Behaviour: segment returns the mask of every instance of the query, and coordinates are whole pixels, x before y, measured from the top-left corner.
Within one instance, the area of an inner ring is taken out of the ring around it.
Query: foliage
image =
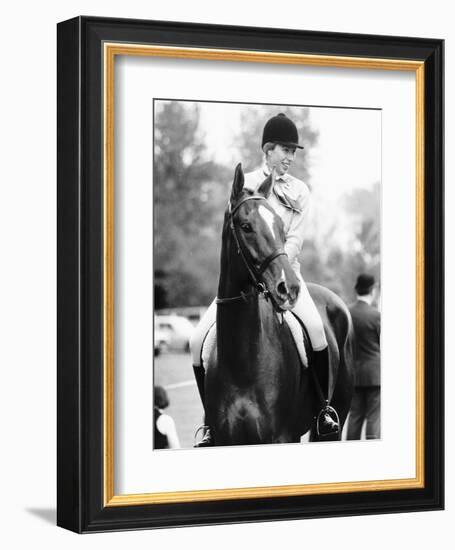
[[[154,251],[156,308],[180,305],[193,305],[208,304],[216,294],[219,258],[219,244],[223,211],[227,193],[226,184],[220,183],[228,181],[227,169],[210,160],[205,160],[203,139],[198,133],[199,111],[197,105],[166,101],[157,112],[155,123],[154,192]]]
[[[301,255],[301,262],[304,279],[308,281],[313,281],[326,286],[337,293],[348,303],[355,299],[354,287],[356,279],[359,273],[366,272],[373,274],[378,282],[380,279],[380,185],[378,181],[369,189],[356,189],[343,197],[340,205],[340,215],[330,223],[321,243],[317,246],[315,238],[305,241]],[[342,240],[336,238],[342,223],[348,226],[345,232],[346,238]],[[325,254],[320,254],[323,248]]]

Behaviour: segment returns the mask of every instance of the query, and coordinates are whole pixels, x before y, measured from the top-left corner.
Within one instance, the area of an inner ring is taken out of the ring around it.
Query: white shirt
[[[159,432],[163,435],[167,436],[169,448],[180,448],[179,440],[176,429],[175,423],[172,417],[166,414],[162,413],[158,418],[156,422],[156,426]]]
[[[357,300],[365,303],[371,306],[372,302],[373,302],[373,298],[371,294],[367,294],[369,295],[357,295]]]

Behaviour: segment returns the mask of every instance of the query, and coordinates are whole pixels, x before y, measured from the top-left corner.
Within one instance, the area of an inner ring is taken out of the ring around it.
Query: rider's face
[[[288,172],[290,166],[295,159],[296,151],[295,147],[276,144],[273,150],[268,151],[266,161],[270,170],[275,167],[277,175],[280,176]]]

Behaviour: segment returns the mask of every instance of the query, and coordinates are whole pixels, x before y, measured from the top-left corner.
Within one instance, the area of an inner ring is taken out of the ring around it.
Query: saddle
[[[287,323],[292,335],[303,367],[308,369],[308,356],[307,349],[311,351],[311,346],[308,334],[306,328],[296,316],[291,311],[286,311],[283,315],[279,314],[283,321]]]
[[[289,328],[294,340],[303,368],[308,368],[308,352],[311,353],[311,346],[307,331],[303,324],[289,311],[287,311],[282,314],[277,314],[279,318],[280,322],[286,322]],[[214,323],[208,332],[203,342],[202,350],[201,354],[202,364],[207,364],[212,351],[216,345],[216,323]]]

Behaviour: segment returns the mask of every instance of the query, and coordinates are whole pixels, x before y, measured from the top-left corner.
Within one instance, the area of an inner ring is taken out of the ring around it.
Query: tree
[[[155,294],[161,307],[208,304],[215,294],[218,280],[219,248],[222,218],[227,192],[222,185],[229,180],[227,170],[206,157],[203,139],[199,131],[199,110],[197,104],[171,101],[157,103],[155,124],[154,187],[154,242]]]

